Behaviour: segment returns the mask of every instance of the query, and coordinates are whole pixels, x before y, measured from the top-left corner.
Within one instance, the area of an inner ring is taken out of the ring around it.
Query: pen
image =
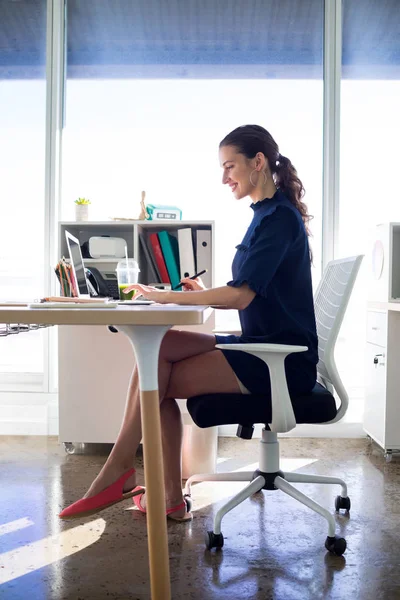
[[[202,275],[207,272],[207,269],[205,269],[201,271],[190,277],[189,279],[193,280],[198,277]],[[172,288],[172,290],[175,290],[184,285],[184,283],[179,283],[178,285]]]

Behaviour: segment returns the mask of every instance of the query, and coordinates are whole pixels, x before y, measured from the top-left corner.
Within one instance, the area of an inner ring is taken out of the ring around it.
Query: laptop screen
[[[77,286],[78,292],[78,297],[90,297],[85,273],[83,260],[80,245],[78,240],[67,231],[65,233],[71,263]]]

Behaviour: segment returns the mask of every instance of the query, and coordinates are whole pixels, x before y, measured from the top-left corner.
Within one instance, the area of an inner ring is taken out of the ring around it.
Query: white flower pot
[[[85,204],[76,204],[75,207],[75,217],[76,221],[88,221],[88,211],[89,205]]]

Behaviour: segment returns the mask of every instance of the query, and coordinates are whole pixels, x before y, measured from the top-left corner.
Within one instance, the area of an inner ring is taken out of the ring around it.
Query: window
[[[0,189],[0,220],[2,224],[0,240],[0,299],[23,300],[37,298],[43,293],[44,263],[44,204],[46,77],[45,53],[46,47],[46,0],[37,0],[29,3],[2,2],[0,8],[0,162],[1,166]],[[0,346],[0,385],[5,383],[18,384],[24,382],[42,388],[44,367],[44,352],[43,331],[2,338]]]
[[[219,141],[235,126],[250,122],[264,124],[296,167],[307,191],[305,200],[313,217],[314,283],[318,283],[321,248],[322,180],[323,2],[319,0],[233,0],[225,4],[207,0],[177,0],[173,3],[141,0],[67,0],[67,54],[66,127],[63,133],[62,219],[74,219],[74,198],[83,196],[91,198],[91,219],[139,215],[140,192],[145,188],[148,201],[180,205],[185,219],[214,219],[216,223],[216,285],[223,285],[230,277],[230,266],[236,248],[252,215],[247,200],[237,203],[222,185],[217,153]],[[400,75],[399,58],[400,13],[397,0],[376,3],[365,0],[343,1],[343,76],[341,88],[341,182],[336,257],[365,252],[365,258],[338,343],[337,361],[352,399],[348,418],[361,422],[364,375],[365,314],[369,262],[369,233],[379,221],[400,220],[393,180],[396,173],[397,140],[399,136]],[[35,298],[43,292],[44,255],[45,101],[46,0],[18,1],[0,1],[0,165],[0,218],[3,225],[0,240],[0,299]],[[43,331],[2,339],[0,346],[0,382],[29,381],[40,387],[43,383],[45,344]],[[218,328],[229,327],[232,311],[218,312]]]
[[[91,219],[101,219],[116,216],[138,217],[141,190],[146,190],[148,202],[178,205],[183,211],[183,219],[214,219],[216,223],[216,285],[222,285],[229,280],[232,258],[252,215],[248,200],[237,203],[221,185],[222,172],[218,163],[218,144],[227,133],[240,124],[257,123],[266,127],[279,143],[281,152],[292,160],[307,190],[306,201],[312,214],[314,264],[320,264],[322,187],[322,53],[323,3],[318,0],[296,2],[272,0],[261,3],[245,0],[217,4],[212,0],[199,3],[194,0],[174,3],[137,1],[118,3],[119,10],[108,0],[77,0],[68,3],[66,126],[63,136],[63,219],[73,218],[73,202],[79,195],[91,198]],[[217,327],[228,326],[232,311],[219,311]]]
[[[338,244],[337,256],[365,254],[363,262],[338,343],[338,367],[343,376],[345,386],[351,392],[353,402],[350,408],[356,421],[362,421],[364,382],[364,363],[366,336],[366,305],[368,282],[371,272],[371,253],[370,240],[377,223],[400,220],[398,196],[394,179],[397,172],[398,141],[400,134],[399,108],[400,104],[400,76],[399,53],[400,15],[398,2],[394,0],[382,3],[373,3],[366,0],[346,0],[343,5],[343,44],[341,102],[341,172]]]

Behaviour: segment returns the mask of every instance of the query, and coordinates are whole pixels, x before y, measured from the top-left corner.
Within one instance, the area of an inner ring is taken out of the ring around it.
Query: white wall
[[[58,435],[58,394],[54,393],[2,392],[0,395],[0,435]]]

